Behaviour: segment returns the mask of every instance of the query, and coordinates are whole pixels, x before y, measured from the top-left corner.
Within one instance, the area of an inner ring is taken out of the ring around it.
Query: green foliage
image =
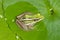
[[[60,40],[60,9],[59,8],[60,8],[60,0],[0,0],[0,40]],[[43,16],[44,16],[44,19],[41,21],[37,23],[36,23],[36,25],[34,26],[35,27],[34,30],[31,30],[31,31],[24,31],[20,28],[16,24],[15,20],[17,15],[22,14],[23,12],[27,12],[28,11],[28,12],[32,12],[33,14],[38,14],[38,16],[37,17],[39,17],[40,14]],[[40,14],[37,13],[40,12]],[[18,37],[17,36],[18,36]],[[17,38],[16,37],[17,37]]]

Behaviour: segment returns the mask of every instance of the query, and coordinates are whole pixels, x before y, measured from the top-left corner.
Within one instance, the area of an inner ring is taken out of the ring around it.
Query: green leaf
[[[40,39],[43,40],[46,39],[47,34],[46,33],[47,33],[47,31],[46,29],[45,26],[38,26],[36,25],[36,28],[33,30],[28,32],[21,30],[21,28],[19,28],[16,24],[15,20],[17,15],[18,15],[26,11],[32,12],[32,13],[38,13],[38,11],[37,8],[34,7],[33,5],[27,2],[25,2],[23,1],[23,2],[18,2],[12,5],[11,5],[8,7],[5,12],[6,12],[5,15],[6,15],[6,17],[8,20],[7,21],[11,29],[13,32],[18,33],[19,36],[22,37],[23,40],[37,40],[37,39]],[[41,28],[38,29],[37,27],[42,27],[42,30],[41,30]],[[11,21],[14,20],[14,22]],[[44,25],[44,23],[42,25]],[[40,36],[41,38],[39,38]],[[44,39],[42,39],[43,37]],[[44,31],[42,32],[42,31]],[[39,36],[39,35],[41,35]],[[12,9],[12,10],[11,10]]]
[[[9,32],[11,31],[14,35],[13,36],[15,37],[17,34],[18,36],[21,40],[60,40],[60,0],[18,0],[18,1],[17,0],[3,0],[4,2],[3,5],[5,6],[3,8],[4,8],[5,13],[3,13],[3,10],[1,9],[1,6],[0,6],[0,11],[1,13],[0,14],[7,18],[7,22],[5,22],[5,23],[8,23],[4,25],[9,25],[9,26],[6,26],[6,27],[10,27],[8,29],[11,30]],[[42,15],[45,17],[44,20],[40,21],[40,22],[36,23],[36,25],[34,26],[35,28],[35,29],[27,32],[27,31],[24,31],[16,25],[16,23],[15,20],[17,15],[22,14],[24,12],[28,11],[28,12],[31,12],[35,14],[37,14],[39,11],[41,14]],[[0,5],[2,4],[0,3]],[[15,38],[14,40],[16,40]],[[1,22],[4,23],[4,22]],[[5,32],[8,33],[8,32]],[[1,26],[2,26],[2,25]],[[5,27],[5,26],[4,26]],[[2,33],[1,33],[2,34]],[[15,35],[15,36],[14,36]],[[11,37],[12,38],[12,37]],[[12,39],[11,39],[12,40]]]
[[[4,19],[0,19],[0,40],[16,40],[16,35],[14,34],[13,33],[11,30],[9,30],[8,26]]]
[[[17,40],[16,36],[18,35],[16,35],[8,28],[8,24],[6,22],[6,17],[5,19],[4,14],[2,6],[2,1],[0,0],[0,40]]]

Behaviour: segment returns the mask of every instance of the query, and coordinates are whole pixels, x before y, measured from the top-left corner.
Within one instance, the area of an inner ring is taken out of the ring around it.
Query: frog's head
[[[26,12],[22,14],[18,16],[17,15],[17,19],[21,22],[20,24],[21,26],[21,24],[25,26],[23,27],[22,25],[23,29],[28,30],[32,29],[34,24],[44,19],[45,18],[41,15],[39,14],[41,13],[33,14],[29,12]]]

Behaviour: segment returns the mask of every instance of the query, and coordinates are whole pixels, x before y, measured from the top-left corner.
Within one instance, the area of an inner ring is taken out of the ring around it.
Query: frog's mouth
[[[43,20],[43,16],[35,17],[36,15],[35,16],[31,14],[33,13],[28,12],[24,12],[26,13],[22,13],[22,14],[17,16],[16,22],[18,26],[25,30],[29,30],[33,29],[34,24],[35,24],[40,21]],[[39,15],[37,15],[37,16],[38,16]]]

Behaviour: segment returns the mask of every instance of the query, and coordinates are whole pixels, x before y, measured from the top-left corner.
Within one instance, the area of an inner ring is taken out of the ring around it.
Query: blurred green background
[[[0,40],[60,40],[60,0],[0,0]],[[28,31],[24,31],[17,26],[15,22],[16,16],[22,13],[23,12],[27,12],[25,11],[33,12],[31,13],[37,14],[37,12],[41,12],[39,13],[45,17],[44,20],[41,21],[35,24],[37,25],[33,26],[36,27],[35,29],[27,32]],[[13,21],[14,19],[14,23]]]

